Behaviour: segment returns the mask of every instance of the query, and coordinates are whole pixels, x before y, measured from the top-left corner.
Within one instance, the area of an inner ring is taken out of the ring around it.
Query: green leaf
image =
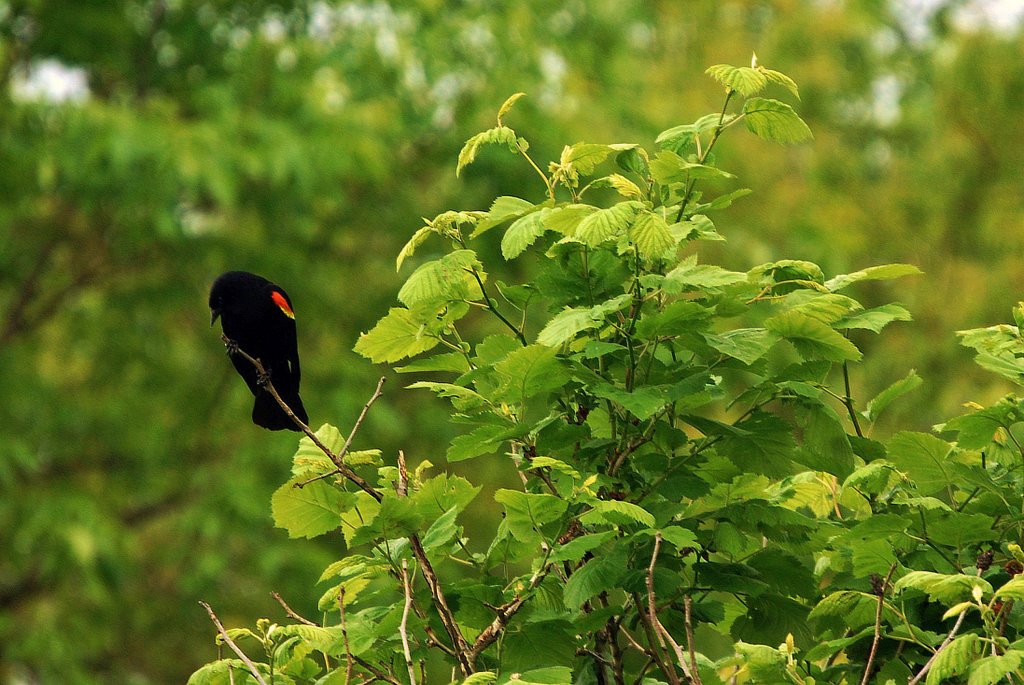
[[[624,201],[605,209],[599,209],[583,218],[576,229],[574,237],[588,246],[595,247],[608,240],[624,235],[634,219],[637,213],[642,207],[641,203],[634,201]]]
[[[927,571],[911,571],[897,581],[893,589],[897,594],[907,588],[913,588],[925,593],[934,601],[938,601],[948,605],[971,599],[974,587],[981,587],[984,596],[992,595],[992,587],[988,581],[977,576],[961,574],[952,574],[948,575]]]
[[[550,212],[542,217],[542,221],[547,229],[561,234],[567,237],[575,236],[583,219],[599,211],[595,206],[580,204],[570,204],[564,206],[552,208]]]
[[[491,671],[479,671],[474,673],[462,680],[460,685],[489,685],[497,680],[497,675]]]
[[[595,396],[611,400],[621,405],[637,418],[641,420],[648,419],[668,403],[669,399],[665,392],[660,388],[652,386],[641,386],[630,392],[609,384],[600,384],[590,387],[591,391]]]
[[[847,287],[852,284],[868,280],[889,280],[910,275],[918,275],[922,273],[918,267],[909,264],[895,263],[870,267],[848,274],[838,275],[824,283],[827,289],[834,292]]]
[[[548,322],[538,335],[538,343],[550,347],[556,347],[572,339],[581,331],[591,329],[601,325],[608,315],[620,310],[633,299],[627,292],[590,308],[568,308],[557,314]]]
[[[493,499],[503,506],[505,513],[505,520],[513,537],[522,542],[539,542],[544,539],[540,531],[541,526],[557,520],[566,512],[568,502],[552,495],[528,493],[505,489],[498,489]]]
[[[501,120],[512,108],[519,99],[525,96],[525,93],[521,92],[516,92],[505,100],[505,101],[498,110],[497,117],[498,122],[500,125]]]
[[[474,135],[466,142],[459,154],[457,163],[456,176],[459,176],[463,168],[474,161],[480,148],[485,145],[492,144],[505,144],[511,152],[516,152],[517,137],[513,130],[504,126],[499,126]]]
[[[863,414],[868,420],[874,422],[878,417],[895,399],[912,391],[921,386],[923,382],[912,368],[904,378],[890,385],[869,401]]]
[[[778,84],[785,88],[798,99],[800,99],[798,87],[796,83],[788,76],[780,72],[762,67],[758,67],[758,71],[764,75],[769,81]]]
[[[875,333],[880,333],[883,328],[894,321],[908,321],[913,320],[910,312],[900,305],[893,303],[847,315],[834,323],[834,327],[838,329],[856,328],[869,330]]]
[[[386,316],[379,321],[370,331],[361,334],[354,348],[356,352],[376,363],[389,363],[430,350],[438,344],[439,340],[427,331],[425,323],[417,319],[410,310],[403,308],[391,308]]]
[[[1024,600],[1024,577],[1018,575],[1014,576],[1002,586],[996,590],[994,595],[996,598],[1005,599]]]
[[[445,457],[449,463],[467,460],[478,456],[496,451],[502,442],[509,437],[510,431],[508,425],[484,425],[475,429],[470,433],[453,438],[450,443]]]
[[[670,150],[660,150],[650,164],[651,175],[654,180],[663,185],[668,185],[674,183],[684,183],[693,179],[735,178],[735,175],[716,167],[689,161],[677,153]]]
[[[636,330],[638,335],[645,339],[652,339],[660,336],[684,334],[702,328],[705,321],[713,315],[714,311],[695,302],[680,300],[667,305],[661,312],[647,313],[640,317]]]
[[[581,567],[576,569],[565,584],[563,592],[563,600],[570,609],[577,610],[588,600],[601,592],[614,589],[625,576],[628,571],[628,567],[625,547],[621,544],[615,546],[610,552],[593,558]]]
[[[610,174],[606,179],[609,185],[615,189],[621,196],[632,199],[641,200],[644,195],[643,191],[631,180],[619,174]]]
[[[475,252],[471,250],[457,250],[439,259],[422,264],[407,280],[398,293],[398,300],[410,308],[423,304],[430,304],[469,299],[471,293],[478,285],[471,271],[475,269],[479,272],[481,266]]]
[[[743,659],[750,676],[758,683],[786,683],[791,682],[786,673],[786,665],[787,657],[779,650],[762,644],[748,644],[739,640],[734,646],[737,652]]]
[[[749,366],[766,354],[779,339],[777,335],[763,328],[746,328],[744,329],[737,329],[720,334],[705,333],[704,337],[709,346],[725,355],[738,359]]]
[[[967,685],[994,685],[1007,679],[1008,674],[1016,671],[1020,668],[1024,652],[1012,650],[1001,655],[984,657],[971,664],[968,678]]]
[[[399,253],[396,259],[396,271],[400,271],[401,267],[405,260],[413,255],[418,246],[422,244],[435,230],[430,226],[424,226],[417,230],[405,245]]]
[[[650,528],[655,525],[654,516],[638,505],[623,501],[611,500],[604,500],[595,502],[591,510],[581,515],[580,520],[587,525],[604,522],[616,525],[625,525],[631,523],[640,523]]]
[[[789,105],[776,100],[765,98],[749,98],[744,104],[745,123],[750,131],[756,135],[767,140],[784,144],[800,142],[812,138],[812,133],[806,124]]]
[[[967,671],[973,661],[982,655],[982,646],[978,634],[970,633],[956,638],[937,653],[926,678],[926,685],[939,685],[953,677]]]
[[[298,449],[293,458],[292,475],[308,477],[335,470],[336,466],[308,436],[303,435],[300,439]],[[345,442],[345,438],[336,427],[324,423],[315,433],[318,439],[333,452],[337,454]]]
[[[705,73],[709,75],[723,85],[747,97],[755,95],[763,90],[767,86],[768,77],[758,69],[749,67],[736,67],[725,64],[719,64],[708,68]]]
[[[666,291],[679,292],[695,289],[713,288],[746,282],[748,277],[746,273],[730,271],[714,265],[700,265],[691,259],[686,261],[668,273],[665,278]],[[669,286],[674,286],[670,290]]]
[[[450,352],[436,355],[413,361],[403,366],[394,368],[395,372],[400,373],[435,372],[448,372],[462,374],[471,370],[464,354],[457,352]]]
[[[271,501],[273,518],[276,526],[287,530],[290,538],[301,537],[312,538],[333,530],[341,525],[341,515],[355,504],[354,494],[339,489],[322,480],[311,483],[300,488],[294,486],[302,480],[294,477],[283,485],[273,494]]]
[[[799,312],[789,311],[775,316],[765,321],[765,328],[792,342],[800,354],[806,360],[821,359],[837,362],[846,361],[857,361],[862,357],[861,352],[844,336],[826,324],[811,316]]]
[[[447,544],[456,534],[457,530],[457,526],[455,522],[458,512],[458,508],[452,507],[434,521],[422,536],[421,543],[424,549],[429,550]]]
[[[596,166],[604,162],[615,149],[611,146],[603,144],[595,144],[581,142],[566,148],[561,157],[560,163],[564,166],[570,166],[577,173],[585,176],[592,174]]]
[[[803,446],[795,459],[818,471],[823,471],[844,479],[854,471],[854,454],[845,430],[837,415],[824,404],[808,404],[797,409],[798,420],[803,430]]]
[[[518,218],[534,210],[536,206],[528,201],[512,196],[500,196],[495,199],[485,217],[478,222],[470,237],[475,238],[489,230],[510,220]]]
[[[630,230],[630,238],[636,245],[641,256],[647,259],[664,258],[667,252],[675,247],[676,241],[673,237],[665,220],[661,215],[654,212],[644,210],[637,217]]]
[[[508,401],[523,403],[529,398],[559,389],[569,381],[570,374],[563,361],[557,357],[557,350],[543,345],[535,344],[515,350],[493,368],[502,378],[502,386],[498,395]]]
[[[510,260],[518,256],[537,240],[547,229],[542,219],[550,212],[551,208],[543,208],[537,211],[531,212],[513,222],[504,235],[501,242],[502,255],[506,260]]]
[[[560,562],[564,561],[577,562],[590,552],[599,547],[604,543],[618,534],[613,530],[608,530],[603,532],[583,535],[568,542],[556,548],[550,558],[550,562]]]
[[[913,480],[919,492],[923,495],[930,495],[941,492],[954,485],[954,481],[946,463],[952,450],[952,445],[932,435],[915,432],[900,432],[890,439],[888,446],[889,460]]]

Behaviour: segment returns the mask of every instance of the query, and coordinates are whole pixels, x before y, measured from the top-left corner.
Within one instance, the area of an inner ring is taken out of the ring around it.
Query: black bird
[[[290,298],[284,290],[261,276],[242,271],[230,271],[219,276],[212,285],[208,303],[212,313],[211,327],[220,316],[224,335],[235,343],[240,350],[261,361],[279,395],[301,421],[308,424],[308,417],[299,395],[300,372],[295,317]],[[255,397],[252,418],[254,423],[270,430],[300,430],[261,383],[255,366],[239,354],[233,353],[229,347],[230,360]]]

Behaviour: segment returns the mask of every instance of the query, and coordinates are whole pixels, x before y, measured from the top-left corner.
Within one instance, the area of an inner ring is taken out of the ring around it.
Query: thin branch
[[[473,663],[475,659],[470,646],[460,629],[452,611],[449,606],[442,587],[417,534],[411,534],[409,538],[410,547],[419,565],[432,597],[440,619],[453,644],[454,654],[465,676],[471,675],[475,670]],[[408,482],[408,475],[404,452],[400,451],[398,460],[399,478],[398,486],[400,495],[407,494]]]
[[[651,623],[657,634],[660,643],[663,649],[667,642],[671,647],[684,674],[690,682],[696,682],[685,659],[681,646],[675,641],[660,621],[657,615],[654,585],[654,575],[657,559],[660,551],[662,536],[659,531],[655,536],[654,546],[646,580],[649,617]],[[678,682],[678,677],[674,672],[667,674],[674,685]]]
[[[696,658],[694,634],[692,623],[692,598],[688,593],[684,598],[684,609],[685,627],[687,638],[687,643],[692,674],[694,681],[697,685],[702,685],[698,669]]]
[[[306,625],[319,627],[319,624],[303,617],[293,610],[285,601],[280,594],[276,592],[271,592],[271,596],[282,606],[288,616]]]
[[[353,664],[353,656],[351,652],[347,629],[345,605],[345,587],[341,584],[337,598],[340,614],[340,621],[343,640],[346,656],[346,683],[350,683],[352,678]]]
[[[952,642],[962,623],[968,611],[964,609],[959,615],[953,627],[943,642],[917,675],[907,683],[910,685],[917,685],[930,669],[934,663],[938,655]]]
[[[264,389],[269,392],[281,408],[306,435],[337,467],[337,473],[343,476],[358,487],[369,494],[379,503],[382,499],[382,495],[365,480],[343,462],[344,449],[340,455],[336,454],[322,442],[310,428],[298,418],[287,404],[281,397],[274,386],[261,361],[253,357],[240,348],[228,336],[222,335],[222,339],[232,352],[238,354],[254,365],[261,378],[267,379],[263,385]],[[350,435],[345,445],[346,450],[352,438],[369,405],[379,397],[383,385],[386,379],[382,377],[379,381],[374,395],[364,408],[364,411]]]
[[[547,547],[545,556],[537,570],[533,574],[526,588],[520,592],[509,602],[499,607],[494,607],[497,614],[495,618],[477,637],[470,651],[470,659],[475,662],[476,658],[486,649],[498,639],[512,618],[522,607],[529,597],[530,592],[536,588],[544,579],[553,567],[547,561],[551,553],[551,547]]]
[[[483,281],[478,271],[474,268],[469,270],[477,282],[487,306],[499,319],[503,324],[516,334],[517,338],[523,346],[527,346],[528,342],[523,332],[509,320],[498,310],[494,301],[487,291]]]
[[[415,671],[408,636],[408,621],[409,613],[412,602],[412,595],[411,582],[408,571],[408,560],[402,559],[402,580],[405,599],[401,622],[399,627],[403,648],[406,663],[409,674],[409,679],[410,685],[416,685]]]
[[[853,398],[852,399],[848,362],[844,361],[842,365],[845,389],[845,396],[842,400],[846,407],[856,433],[859,437],[863,438],[864,436],[855,410]]]
[[[867,685],[877,650],[881,637],[881,622],[885,597],[885,592],[896,568],[896,562],[890,566],[889,572],[878,588],[878,601],[876,609],[876,613],[873,639],[863,676],[860,685]],[[873,577],[877,579],[878,575]]]
[[[199,604],[205,608],[216,627],[222,639],[239,657],[245,664],[260,685],[267,685],[267,684],[253,662],[249,658],[228,635],[223,625],[218,618],[209,604],[203,601],[199,601]]]

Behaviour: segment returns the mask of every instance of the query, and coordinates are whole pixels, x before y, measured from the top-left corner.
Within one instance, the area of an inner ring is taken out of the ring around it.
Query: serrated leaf
[[[953,484],[954,480],[949,468],[947,461],[952,449],[952,445],[931,434],[905,431],[896,434],[887,444],[889,460],[895,464],[897,468],[908,475],[914,482],[920,494],[929,495],[944,491]]]
[[[556,350],[539,344],[534,344],[516,350],[495,365],[494,369],[502,379],[502,385],[498,395],[508,401],[523,403],[529,398],[559,389],[569,381],[570,375],[563,361],[558,358]]]
[[[956,638],[942,649],[936,653],[926,679],[926,685],[938,685],[949,680],[953,676],[966,672],[974,660],[982,654],[982,647],[979,636],[973,633],[969,633]]]
[[[916,389],[922,385],[923,381],[912,368],[904,378],[890,385],[869,401],[863,414],[868,420],[874,422],[883,411],[896,399]]]
[[[669,400],[665,392],[660,388],[652,386],[643,386],[636,388],[631,392],[616,387],[610,384],[599,384],[591,387],[591,391],[595,396],[614,401],[625,408],[638,419],[643,420],[649,418],[662,408]]]
[[[566,510],[568,505],[566,501],[552,495],[528,493],[505,489],[499,489],[494,496],[495,501],[503,506],[505,513],[505,520],[513,537],[522,542],[538,542],[543,539],[540,528],[546,524],[559,519]]]
[[[870,267],[848,274],[838,275],[825,282],[826,289],[834,292],[842,289],[854,283],[870,280],[888,280],[911,275],[919,275],[923,272],[917,267],[911,264],[893,263],[894,264],[881,265]]]
[[[400,373],[435,372],[449,372],[461,374],[471,370],[464,354],[460,352],[451,352],[436,355],[411,362],[403,366],[394,368],[395,372]]]
[[[580,520],[587,525],[604,522],[616,525],[623,525],[631,523],[639,523],[652,528],[655,524],[655,519],[653,515],[638,505],[623,501],[612,500],[594,502],[591,510],[581,515]]]
[[[423,264],[413,272],[399,291],[398,300],[410,308],[422,305],[469,299],[474,288],[479,288],[471,271],[475,269],[479,274],[481,265],[475,252],[471,250],[457,250],[438,259]]]
[[[676,241],[669,229],[668,224],[662,216],[654,212],[642,211],[636,218],[630,230],[630,238],[636,245],[641,256],[647,259],[664,258],[667,252],[676,246]]]
[[[308,477],[334,470],[336,466],[308,436],[303,435],[299,442],[299,446],[293,458],[292,475]],[[315,433],[318,439],[333,452],[337,454],[345,442],[345,438],[336,427],[324,423]]]
[[[933,600],[949,605],[970,599],[974,588],[980,587],[984,596],[992,594],[992,587],[988,581],[980,577],[961,574],[943,574],[927,571],[911,571],[897,581],[894,586],[894,592],[898,593],[908,588],[913,588],[925,593]]]
[[[430,350],[438,344],[439,340],[425,330],[425,323],[418,320],[410,310],[403,308],[392,308],[370,331],[361,334],[354,348],[356,352],[376,363],[389,363]]]
[[[657,182],[664,185],[685,182],[691,179],[736,178],[733,174],[712,166],[688,161],[678,154],[670,150],[663,150],[658,152],[650,164],[651,175]]]
[[[515,220],[506,231],[501,242],[502,255],[506,260],[510,260],[520,255],[524,250],[535,242],[547,229],[543,221],[545,215],[551,211],[548,207],[529,213]]]
[[[703,265],[688,261],[669,272],[665,278],[665,284],[678,288],[677,292],[697,288],[715,288],[745,282],[748,278],[747,273],[729,271],[716,265]]]
[[[447,544],[456,535],[457,527],[455,522],[458,511],[457,507],[452,507],[434,521],[422,536],[421,543],[425,550],[429,550]]]
[[[485,217],[478,222],[469,238],[475,238],[489,230],[506,222],[522,216],[536,208],[534,204],[520,198],[512,196],[500,196],[495,199]]]
[[[599,210],[595,206],[580,204],[570,204],[560,207],[552,208],[551,212],[544,216],[542,220],[546,228],[568,237],[575,236],[581,221]]]
[[[709,346],[727,356],[738,359],[749,366],[766,354],[779,339],[777,335],[763,328],[748,328],[744,329],[737,329],[719,334],[704,333],[704,337]]]
[[[512,151],[516,150],[517,137],[513,130],[504,126],[499,126],[474,135],[468,140],[459,153],[456,172],[456,176],[459,176],[463,168],[474,161],[481,147],[488,144],[505,144]]]
[[[618,193],[624,197],[639,200],[643,198],[643,191],[631,180],[619,174],[612,174],[607,177],[609,183]]]
[[[1020,575],[1016,575],[996,590],[994,595],[996,598],[1005,599],[1024,600],[1024,579]]]
[[[401,267],[405,260],[413,255],[418,246],[422,244],[431,234],[435,232],[433,228],[429,226],[423,226],[416,231],[399,253],[396,259],[396,271],[400,271]]]
[[[537,343],[550,347],[557,347],[573,338],[581,331],[591,329],[601,325],[605,317],[623,308],[631,299],[630,294],[623,294],[590,308],[568,308],[555,315],[538,334]]]
[[[565,584],[563,591],[563,599],[567,607],[577,610],[589,599],[602,592],[615,588],[628,572],[628,566],[624,546],[618,545],[613,548],[611,552],[591,559],[581,567],[576,569]]]
[[[611,146],[602,144],[582,143],[583,142],[564,148],[559,164],[565,167],[570,167],[579,174],[587,175],[592,174],[597,165],[605,161],[614,150]]]
[[[968,677],[967,685],[994,685],[1007,679],[1008,674],[1015,672],[1020,668],[1024,653],[1017,650],[1010,650],[1001,655],[984,657],[971,664]]]
[[[574,237],[588,246],[595,247],[607,240],[624,235],[631,224],[638,211],[642,208],[642,204],[635,201],[624,201],[605,209],[600,209],[584,217],[579,223],[575,231]]]
[[[485,425],[477,428],[467,434],[455,437],[451,440],[445,457],[449,463],[465,460],[496,451],[503,440],[507,438],[510,431],[508,426],[494,425]]]
[[[797,84],[788,76],[780,72],[762,67],[758,67],[758,70],[771,82],[778,84],[785,88],[798,99],[800,99],[799,90]]]
[[[586,534],[572,540],[556,548],[550,557],[550,562],[561,562],[565,561],[576,562],[580,560],[588,553],[596,549],[618,534],[613,530],[608,530],[600,533]]]
[[[790,341],[801,355],[807,360],[820,359],[837,362],[859,360],[863,354],[849,340],[826,324],[811,316],[790,310],[765,320],[765,328]]]
[[[719,64],[709,67],[705,72],[721,84],[748,97],[755,95],[760,92],[767,86],[768,80],[767,76],[758,69],[749,67],[736,67],[724,64]]]
[[[276,526],[285,529],[291,538],[302,537],[311,538],[332,531],[341,525],[341,516],[355,504],[354,494],[339,489],[323,481],[316,481],[300,488],[294,486],[302,480],[293,478],[280,487],[274,494],[271,501],[273,518]]]
[[[869,330],[875,333],[880,333],[883,328],[894,321],[908,321],[913,320],[910,312],[900,305],[893,303],[857,312],[850,314],[835,322],[835,327],[844,329],[853,328]]]
[[[488,404],[488,400],[472,389],[449,383],[439,382],[419,381],[406,386],[409,389],[425,389],[436,393],[439,397],[457,399],[461,401],[476,404]]]
[[[497,119],[499,124],[501,123],[501,119],[508,113],[519,99],[525,96],[525,93],[521,92],[517,92],[506,99],[499,109],[497,115]]]
[[[750,98],[744,104],[745,123],[750,131],[756,135],[767,140],[784,144],[800,142],[814,137],[807,125],[789,105],[776,100],[765,98]]]

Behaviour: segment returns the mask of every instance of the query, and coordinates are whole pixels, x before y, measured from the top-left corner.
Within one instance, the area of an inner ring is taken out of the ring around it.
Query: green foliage
[[[295,641],[329,657],[360,658],[359,671],[393,673],[394,664],[434,650],[470,682],[517,680],[555,684],[593,677],[605,668],[636,680],[641,660],[624,657],[626,629],[651,657],[646,665],[674,684],[695,670],[708,680],[835,682],[865,673],[990,682],[1020,667],[1014,640],[1024,625],[1008,608],[1024,597],[1015,569],[991,570],[995,556],[1018,552],[1022,476],[1005,441],[1024,437],[1016,398],[950,421],[941,430],[961,433],[959,444],[930,433],[902,431],[883,443],[867,437],[879,414],[922,383],[913,370],[859,409],[848,378],[863,357],[855,331],[879,332],[910,314],[895,302],[866,308],[852,296],[859,284],[919,274],[910,264],[880,265],[830,278],[813,262],[782,259],[740,272],[696,260],[701,241],[722,239],[706,214],[731,204],[699,202],[698,183],[721,179],[710,153],[731,122],[745,118],[754,134],[786,144],[804,139],[801,121],[789,106],[750,96],[727,118],[730,101],[787,80],[755,68],[709,70],[728,90],[722,112],[664,133],[653,154],[634,144],[567,146],[545,175],[519,137],[510,148],[542,176],[541,204],[509,196],[496,199],[488,212],[449,212],[426,224],[447,240],[449,250],[417,267],[397,294],[400,303],[357,342],[356,350],[375,362],[392,362],[443,347],[444,351],[401,369],[437,375],[409,384],[444,397],[464,432],[448,447],[448,461],[495,459],[520,476],[522,487],[492,490],[502,521],[483,539],[467,534],[466,509],[482,488],[464,479],[378,465],[372,492],[355,492],[342,476],[297,490],[290,481],[273,498],[275,521],[293,536],[342,532],[353,557],[333,564],[323,576],[340,582],[323,594],[324,631],[346,626],[348,646],[319,633],[284,633],[271,647],[269,669]],[[536,282],[513,285],[488,281],[483,260],[485,234],[504,225],[501,255],[544,263]],[[1024,341],[1013,326],[962,332],[983,365],[1001,370],[1024,356]],[[474,312],[491,317],[501,332],[474,338],[467,323]],[[470,139],[459,158],[460,172],[481,144],[497,140],[493,129]],[[861,651],[866,641],[902,650],[896,663]],[[395,636],[395,620],[406,603],[416,609],[399,630],[412,645],[411,653]],[[318,465],[304,442],[296,456],[296,473]],[[331,678],[330,660],[309,670],[309,678]],[[407,568],[428,587],[406,589]],[[700,633],[733,647],[701,647]],[[341,434],[325,428],[322,435],[337,445]],[[601,186],[618,191],[611,197],[590,192]],[[680,658],[662,637],[674,635]],[[342,591],[350,610],[336,611]]]

